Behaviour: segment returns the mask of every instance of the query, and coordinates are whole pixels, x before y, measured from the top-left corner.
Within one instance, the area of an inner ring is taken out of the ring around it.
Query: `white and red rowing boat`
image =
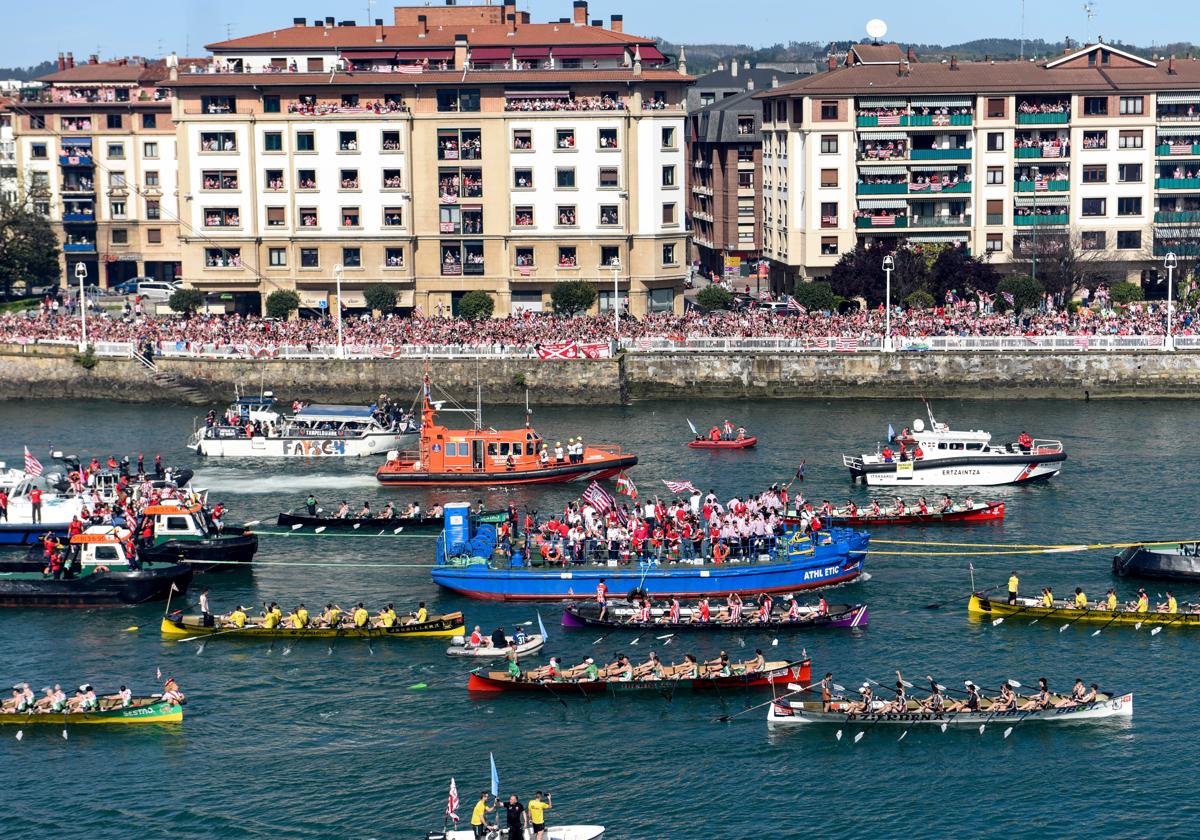
[[[855,511],[843,508],[835,508],[828,522],[833,525],[876,526],[917,524],[967,524],[1003,520],[1005,511],[1005,504],[1001,502],[980,502],[967,507],[955,507],[944,511],[931,509],[924,513],[917,508],[905,508],[901,513],[895,508],[881,508],[878,513],[869,508],[860,508]]]
[[[714,440],[703,438],[696,438],[688,443],[689,448],[716,450],[729,450],[750,448],[756,445],[758,437],[752,436],[739,439],[727,440]]]

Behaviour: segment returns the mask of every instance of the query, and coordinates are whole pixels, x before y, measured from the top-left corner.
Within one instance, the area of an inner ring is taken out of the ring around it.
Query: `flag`
[[[1043,191],[1048,190],[1048,182],[1045,180],[1037,180],[1035,183],[1035,191]]]
[[[629,496],[636,501],[638,494],[636,486],[632,480],[623,472],[617,476],[616,487],[619,492]]]
[[[896,222],[896,215],[879,215],[870,217],[872,221],[872,226],[895,226]]]
[[[29,450],[26,446],[24,449],[24,470],[26,474],[35,477],[41,476],[43,472],[43,466]]]
[[[1013,295],[1009,292],[1006,291],[1001,293],[1005,301],[1011,306],[1015,306],[1015,299]]]
[[[687,422],[689,427],[694,435],[699,435],[698,431],[693,422],[688,417]]]
[[[408,74],[422,74],[425,68],[421,65],[402,65],[397,65],[392,68],[393,72]]]
[[[909,191],[911,192],[926,191],[930,189],[930,184],[927,182],[922,183],[918,183],[914,182],[914,183],[909,184]]]
[[[1183,144],[1170,144],[1170,154],[1174,155],[1183,154],[1192,154],[1192,144],[1188,143]]]
[[[689,481],[677,482],[663,480],[663,482],[672,493],[676,494],[680,494],[693,492],[697,492],[697,488]]]
[[[895,438],[895,433],[893,425],[889,423],[887,433],[887,440],[890,441]]]
[[[543,637],[543,641],[548,640],[548,634],[541,616],[540,617],[540,611],[537,616],[539,631],[542,637]],[[498,784],[494,786],[498,789]],[[494,763],[493,766],[494,769]]]
[[[180,591],[176,584],[172,583],[170,588],[172,592],[178,592]]]
[[[1042,153],[1043,157],[1059,157],[1061,152],[1060,146],[1054,145],[1044,145],[1042,148]]]
[[[836,339],[835,350],[841,352],[856,352],[858,348],[858,339],[854,338],[847,338],[840,337]]]
[[[896,114],[877,115],[877,126],[900,126],[900,116]]]
[[[596,482],[592,481],[582,494],[582,499],[600,512],[603,513],[616,507],[615,498]]]
[[[459,818],[456,812],[459,805],[459,799],[454,778],[452,776],[450,783],[448,799],[446,809],[446,814],[453,822],[457,823]]]
[[[577,343],[573,341],[565,341],[567,342],[547,343],[543,343],[536,346],[536,351],[540,359],[544,360],[551,359],[572,359],[579,358],[579,351]]]
[[[797,312],[803,314],[806,312],[805,308],[792,296],[788,295],[786,302],[786,306],[789,311]]]
[[[490,785],[491,793],[494,797],[498,796],[499,786],[499,779],[496,765],[493,753],[489,753],[490,765]],[[540,615],[539,622],[540,624]],[[544,635],[544,627],[543,632]]]

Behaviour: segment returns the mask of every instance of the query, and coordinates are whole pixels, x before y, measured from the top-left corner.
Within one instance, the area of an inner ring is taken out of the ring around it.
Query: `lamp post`
[[[882,266],[886,276],[885,305],[885,335],[883,348],[885,352],[892,352],[894,348],[892,342],[890,322],[891,318],[890,299],[891,276],[895,266],[893,255],[889,254],[884,257]]]
[[[87,345],[86,312],[85,280],[88,273],[85,262],[81,262],[76,263],[75,270],[75,276],[79,283],[79,302],[81,321],[81,339],[79,345],[79,352],[85,352]]]
[[[342,322],[342,308],[341,285],[344,268],[340,263],[334,266],[333,271],[335,279],[336,297],[337,350],[337,358],[344,358],[344,352]]]
[[[613,304],[614,310],[614,341],[619,342],[620,301],[619,298],[619,274],[621,265],[619,258],[615,258],[611,264],[613,270],[614,290]]]
[[[1164,349],[1174,351],[1173,338],[1173,272],[1177,265],[1177,258],[1175,252],[1168,252],[1164,259],[1164,265],[1167,269],[1168,277],[1167,304],[1167,319]]]

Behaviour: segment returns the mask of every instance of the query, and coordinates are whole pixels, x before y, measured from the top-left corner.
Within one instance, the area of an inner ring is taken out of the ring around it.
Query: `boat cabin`
[[[274,408],[276,401],[271,391],[266,391],[260,396],[248,396],[238,397],[230,406],[228,414],[236,419],[242,424],[248,421],[271,422],[277,422],[280,415]]]
[[[326,405],[307,405],[286,420],[283,432],[284,436],[321,437],[357,437],[369,432],[377,432],[385,430],[370,406]]]
[[[155,545],[171,540],[191,540],[208,539],[209,531],[206,515],[200,505],[185,505],[175,500],[164,500],[162,503],[146,507],[142,515],[151,519]]]
[[[512,458],[514,471],[539,468],[539,453],[544,443],[540,435],[531,428],[512,430],[479,429],[473,430],[452,430],[439,426],[432,426],[422,434],[418,459],[422,468],[435,472],[504,472],[508,470],[508,458]],[[394,460],[399,453],[389,453],[389,460]]]
[[[124,569],[131,566],[126,551],[126,543],[131,535],[131,531],[110,526],[92,526],[82,533],[71,538],[67,560],[70,566],[76,563],[88,571],[87,567],[103,566],[112,569]]]

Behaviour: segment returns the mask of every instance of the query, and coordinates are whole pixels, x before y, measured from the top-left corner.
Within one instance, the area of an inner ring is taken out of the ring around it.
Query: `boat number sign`
[[[284,443],[284,453],[288,456],[307,457],[340,456],[345,455],[346,449],[344,440],[298,440]]]

